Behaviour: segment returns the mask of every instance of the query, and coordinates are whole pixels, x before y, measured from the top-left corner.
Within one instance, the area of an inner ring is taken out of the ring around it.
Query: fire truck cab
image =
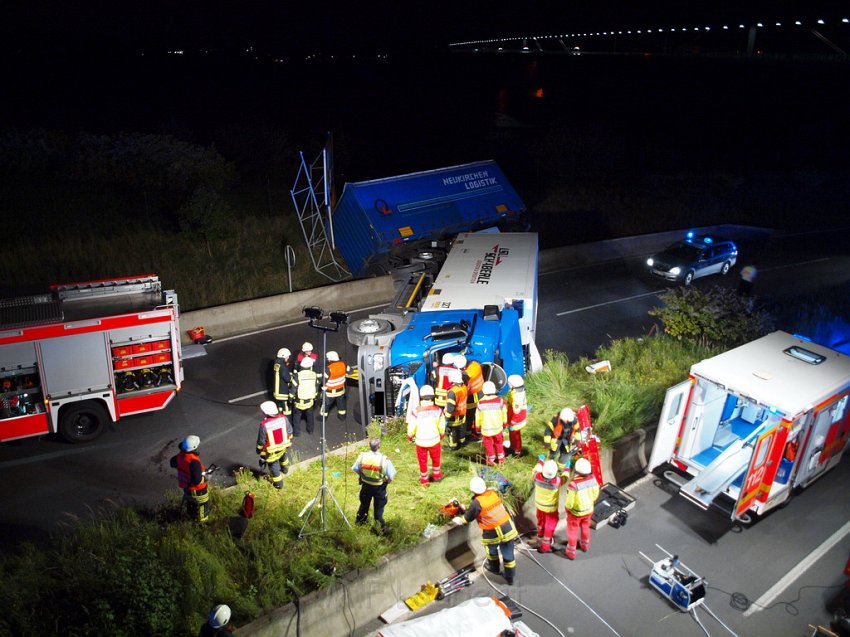
[[[173,291],[164,291],[156,274],[51,286],[48,293],[0,301],[0,442],[57,432],[70,442],[90,441],[101,434],[107,422],[117,422],[122,416],[162,409],[175,397],[183,382],[177,294]]]

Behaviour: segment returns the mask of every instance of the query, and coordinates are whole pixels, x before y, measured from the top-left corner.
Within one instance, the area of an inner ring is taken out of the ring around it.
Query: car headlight
[[[646,262],[649,267],[650,265],[650,267],[654,265],[654,261],[653,258],[648,258]]]
[[[369,357],[371,360],[372,366],[375,372],[381,371],[384,367],[384,353],[378,353]]]
[[[669,272],[674,275],[679,275],[681,272],[681,268],[677,266],[675,267],[673,267]]]

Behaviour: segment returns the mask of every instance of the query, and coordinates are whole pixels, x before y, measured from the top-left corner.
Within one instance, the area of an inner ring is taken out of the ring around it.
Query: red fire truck
[[[116,422],[124,416],[163,409],[181,389],[182,377],[178,300],[175,291],[164,290],[157,275],[141,276],[51,286],[48,293],[24,297],[0,300],[0,442],[57,432],[70,442],[90,441],[99,436],[108,421]]]

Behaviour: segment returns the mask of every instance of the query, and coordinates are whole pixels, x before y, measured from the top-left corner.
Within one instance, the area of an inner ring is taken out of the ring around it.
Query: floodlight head
[[[318,320],[322,318],[324,314],[323,310],[319,307],[315,306],[305,307],[302,310],[305,317],[311,320]]]
[[[330,320],[338,324],[343,324],[348,322],[348,314],[344,312],[340,311],[331,311],[329,317],[330,315]]]

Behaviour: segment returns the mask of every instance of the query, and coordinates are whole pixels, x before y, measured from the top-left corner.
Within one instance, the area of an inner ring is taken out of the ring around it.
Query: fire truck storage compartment
[[[60,338],[50,338],[40,341],[39,346],[45,381],[47,385],[44,389],[52,399],[109,390],[112,385],[112,372],[105,352],[104,333],[98,331],[64,336]]]
[[[4,349],[5,367],[0,368],[0,419],[4,419],[41,413],[45,412],[34,344],[30,342],[7,344]]]
[[[169,324],[156,324],[117,329],[109,332],[109,337],[116,388],[119,394],[135,393],[175,384],[173,375],[172,338]]]

